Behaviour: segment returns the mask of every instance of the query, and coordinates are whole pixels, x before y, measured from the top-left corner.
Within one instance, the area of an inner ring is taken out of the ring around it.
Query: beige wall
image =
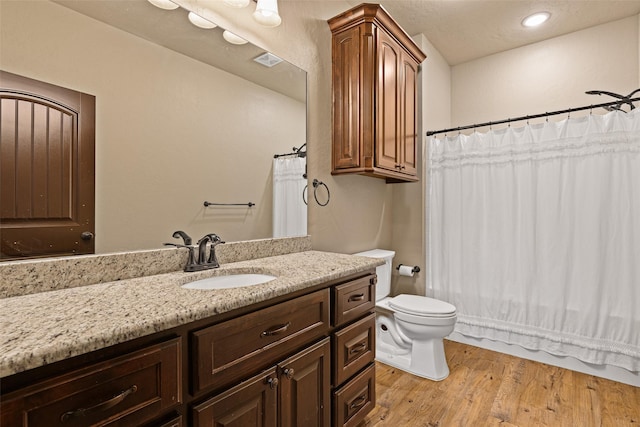
[[[271,237],[272,205],[271,174],[273,154],[287,152],[305,142],[305,105],[266,89],[46,1],[19,2],[1,1],[1,22],[0,69],[95,95],[97,100],[96,145],[96,250],[100,252],[157,247],[171,239],[172,231],[183,229],[196,238],[208,232],[218,232],[224,239],[231,240]],[[253,208],[203,208],[204,200],[235,203],[252,201],[258,205]]]
[[[394,184],[393,205],[392,238],[391,249],[396,251],[394,267],[401,263],[407,265],[418,265],[422,270],[412,277],[399,276],[394,269],[392,284],[392,294],[407,293],[425,295],[427,273],[427,242],[426,229],[427,213],[424,201],[428,185],[428,170],[424,167],[427,157],[428,141],[425,135],[427,130],[438,129],[449,126],[451,107],[451,89],[450,66],[424,35],[418,35],[412,38],[427,55],[427,59],[423,62],[419,76],[420,104],[419,110],[421,143],[419,153],[422,177],[420,183]]]
[[[638,16],[625,19],[587,29],[531,45],[497,54],[452,67],[452,125],[457,126],[575,107],[612,100],[611,98],[584,94],[588,90],[604,90],[626,95],[637,87],[639,79],[638,26]],[[556,116],[556,120],[566,118],[566,116]]]

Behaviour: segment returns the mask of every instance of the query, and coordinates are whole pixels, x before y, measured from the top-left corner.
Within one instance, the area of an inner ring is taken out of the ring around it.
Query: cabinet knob
[[[272,390],[277,388],[279,381],[278,379],[274,377],[271,377],[267,379],[267,382]]]
[[[294,378],[295,372],[293,368],[286,368],[283,370],[283,374],[284,374],[286,378],[290,380]]]
[[[89,240],[93,239],[94,236],[93,233],[89,232],[90,231],[86,231],[81,233],[81,239],[85,241],[89,241]]]
[[[370,280],[370,284],[372,285],[376,285],[377,283],[377,276],[373,277]]]

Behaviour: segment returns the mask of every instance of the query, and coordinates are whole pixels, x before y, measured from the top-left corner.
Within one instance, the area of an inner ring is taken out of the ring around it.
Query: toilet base
[[[446,360],[444,350],[443,339],[432,339],[420,342],[414,342],[411,351],[405,353],[391,352],[387,349],[377,345],[376,352],[376,360],[387,365],[394,367],[417,376],[434,381],[441,381],[448,377],[449,373],[449,369]]]

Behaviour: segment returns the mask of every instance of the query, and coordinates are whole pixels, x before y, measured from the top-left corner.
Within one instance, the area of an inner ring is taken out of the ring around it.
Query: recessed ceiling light
[[[192,24],[198,27],[205,29],[212,29],[217,27],[217,25],[202,17],[198,15],[193,12],[189,12],[188,17],[188,18]]]
[[[550,18],[551,14],[548,12],[540,12],[531,15],[527,17],[522,21],[522,25],[526,27],[535,27],[540,25],[545,22]]]

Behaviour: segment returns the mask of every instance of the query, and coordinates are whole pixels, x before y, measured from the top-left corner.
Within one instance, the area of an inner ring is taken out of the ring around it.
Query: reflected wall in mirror
[[[185,10],[168,11],[157,9],[145,0],[109,1],[74,1],[0,2],[0,69],[96,96],[96,253],[157,248],[180,228],[197,238],[212,231],[229,241],[272,237],[272,164],[274,155],[286,153],[306,143],[306,72],[284,62],[268,69],[251,60],[264,52],[252,45],[233,46],[221,41],[221,29],[203,30],[190,24]],[[256,203],[253,207],[203,207],[204,200],[220,203]],[[271,73],[280,85],[270,86],[262,76]],[[249,63],[250,69],[232,65],[232,60]]]

